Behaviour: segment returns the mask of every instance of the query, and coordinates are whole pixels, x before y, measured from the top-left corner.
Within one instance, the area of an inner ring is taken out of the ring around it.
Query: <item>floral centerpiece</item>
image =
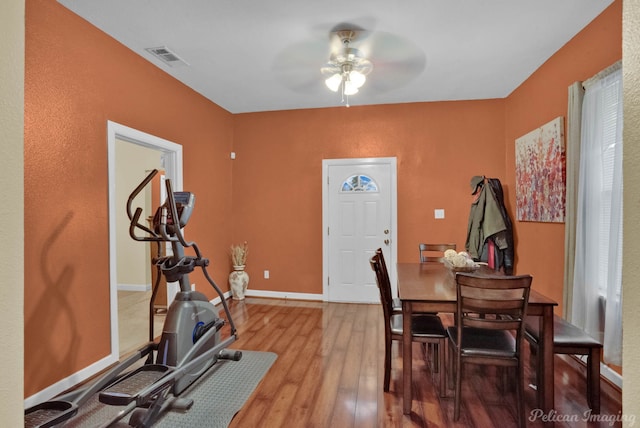
[[[450,249],[445,251],[444,256],[444,265],[453,272],[472,272],[478,269],[479,265],[475,262],[467,252],[462,251],[458,253],[454,250]]]

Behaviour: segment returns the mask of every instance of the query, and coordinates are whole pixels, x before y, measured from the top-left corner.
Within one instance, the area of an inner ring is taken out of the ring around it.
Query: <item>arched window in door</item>
[[[351,176],[345,180],[342,184],[341,188],[341,192],[378,192],[378,187],[375,181],[370,177],[366,175],[357,174]]]

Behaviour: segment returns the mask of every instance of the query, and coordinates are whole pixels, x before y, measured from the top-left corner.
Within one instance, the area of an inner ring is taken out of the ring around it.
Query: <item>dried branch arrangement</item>
[[[232,245],[230,249],[231,255],[231,261],[234,266],[242,266],[246,264],[247,257],[248,253],[248,244],[246,241],[241,245]]]

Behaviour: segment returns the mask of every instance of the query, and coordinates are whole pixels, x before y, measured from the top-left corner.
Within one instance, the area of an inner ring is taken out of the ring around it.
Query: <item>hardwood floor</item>
[[[394,343],[391,386],[388,393],[383,392],[384,333],[382,327],[382,311],[381,306],[248,298],[241,302],[228,300],[240,336],[232,348],[275,352],[279,357],[252,396],[230,424],[231,428],[248,427],[466,427],[516,427],[514,390],[500,390],[494,369],[473,368],[466,369],[460,420],[453,422],[453,398],[441,398],[421,346],[414,343],[414,396],[411,415],[402,415],[402,368],[401,347]],[[571,357],[556,356],[555,377],[556,413],[547,416],[554,420],[556,427],[602,427],[621,426],[621,393],[602,380],[601,414],[599,420],[589,419],[585,390],[585,368]],[[534,389],[528,387],[525,392],[528,418],[536,407]],[[527,421],[529,427],[543,426],[542,417]]]
[[[148,342],[149,323],[148,325],[149,302],[151,295],[151,291],[118,291],[118,322],[120,356],[126,355]],[[157,336],[161,334],[165,316],[165,312],[159,312],[154,315],[154,332]]]
[[[516,427],[514,390],[502,391],[494,369],[470,367],[465,373],[460,421],[453,421],[453,398],[442,398],[438,396],[437,377],[432,374],[422,346],[414,343],[414,396],[411,415],[402,415],[402,360],[400,343],[394,343],[390,392],[382,391],[384,340],[381,306],[375,305],[341,304],[303,301],[248,298],[243,301],[228,300],[239,335],[232,348],[276,352],[278,358],[250,399],[232,422],[230,428],[257,427],[340,427]],[[621,394],[603,380],[600,421],[588,420],[584,366],[571,357],[555,356],[556,413],[551,415],[556,427],[620,427]],[[121,355],[133,350],[147,341],[148,292],[119,292]],[[529,387],[525,391],[528,417],[536,407],[535,391]],[[155,332],[160,333],[164,314],[155,314]],[[545,426],[539,416],[527,422],[532,428]],[[533,382],[530,370],[526,368],[529,382]]]

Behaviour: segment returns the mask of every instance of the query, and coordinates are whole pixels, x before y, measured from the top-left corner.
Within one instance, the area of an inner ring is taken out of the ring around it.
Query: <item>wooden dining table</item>
[[[398,294],[402,303],[403,321],[403,414],[410,414],[412,406],[412,358],[411,317],[414,312],[425,312],[454,313],[456,309],[456,295],[455,274],[441,263],[397,263],[397,276]],[[553,410],[554,406],[554,389],[553,384],[554,364],[553,341],[553,311],[557,302],[531,289],[527,313],[538,318],[540,335],[539,356],[544,361],[540,366],[539,381],[537,386],[538,402],[545,414]],[[496,274],[496,271],[483,266],[473,273],[481,275]]]

